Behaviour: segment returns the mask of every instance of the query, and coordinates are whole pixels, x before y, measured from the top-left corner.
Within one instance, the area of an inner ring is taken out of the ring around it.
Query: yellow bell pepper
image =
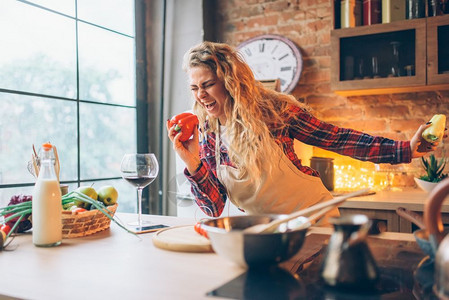
[[[436,114],[431,118],[430,122],[432,123],[430,127],[426,128],[422,134],[422,137],[427,141],[433,143],[431,142],[441,141],[443,137],[446,125],[446,116],[442,114]]]

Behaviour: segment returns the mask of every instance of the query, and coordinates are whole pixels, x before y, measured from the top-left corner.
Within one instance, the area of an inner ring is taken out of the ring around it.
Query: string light
[[[351,165],[334,165],[335,186],[335,190],[346,191],[351,191],[360,189],[364,188],[368,188],[375,189],[375,178],[376,172],[367,168],[356,168]],[[380,188],[386,183],[379,182]]]
[[[334,191],[339,192],[348,192],[366,188],[368,188],[373,191],[395,191],[401,189],[395,185],[404,183],[400,180],[406,180],[406,178],[400,176],[396,178],[397,175],[407,173],[409,170],[402,165],[379,164],[375,164],[371,162],[362,161],[339,155],[317,148],[313,148],[313,157],[328,157],[333,158],[334,172]]]

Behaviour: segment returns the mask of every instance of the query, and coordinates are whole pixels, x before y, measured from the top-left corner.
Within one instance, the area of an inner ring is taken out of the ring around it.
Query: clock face
[[[252,70],[254,75],[257,80],[271,80],[279,78],[282,92],[288,93],[292,91],[298,83],[302,69],[302,57],[298,48],[292,41],[284,37],[275,35],[263,35],[247,40],[238,46],[239,51]]]

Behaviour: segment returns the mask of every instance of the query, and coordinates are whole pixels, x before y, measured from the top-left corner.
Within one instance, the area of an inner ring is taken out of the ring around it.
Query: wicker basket
[[[63,227],[62,232],[63,238],[70,238],[81,237],[93,234],[106,229],[110,227],[111,220],[105,215],[100,211],[95,209],[83,212],[75,213],[70,212],[72,211],[63,211],[62,216],[62,223]],[[112,217],[115,214],[118,204],[115,204],[107,207]]]

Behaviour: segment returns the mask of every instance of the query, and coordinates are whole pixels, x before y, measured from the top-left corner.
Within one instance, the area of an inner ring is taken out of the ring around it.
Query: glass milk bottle
[[[48,143],[43,143],[40,158],[40,171],[33,191],[32,208],[32,219],[33,227],[32,236],[34,245],[44,247],[60,246],[62,239],[62,207],[60,186],[55,172],[54,161],[53,146]]]

